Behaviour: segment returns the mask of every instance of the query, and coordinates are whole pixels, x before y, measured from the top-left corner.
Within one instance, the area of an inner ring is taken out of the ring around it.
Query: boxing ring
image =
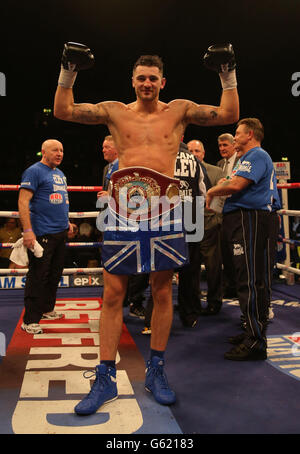
[[[98,412],[89,419],[75,419],[73,407],[89,389],[82,377],[83,370],[93,368],[98,361],[99,343],[98,323],[101,309],[100,284],[90,288],[84,286],[60,289],[57,300],[57,310],[65,315],[62,320],[41,321],[45,333],[30,337],[19,328],[22,321],[23,299],[21,290],[9,288],[3,289],[3,306],[14,320],[10,321],[12,334],[6,334],[8,315],[3,316],[3,331],[7,337],[8,347],[0,365],[0,398],[4,404],[0,410],[0,433],[33,433],[91,434],[161,434],[215,433],[217,424],[221,424],[220,433],[234,433],[237,418],[243,421],[242,431],[279,431],[291,430],[298,433],[299,407],[295,396],[299,390],[300,370],[300,357],[293,355],[293,351],[300,350],[293,340],[298,331],[297,319],[300,306],[299,297],[290,297],[285,302],[277,291],[273,301],[278,323],[270,323],[268,342],[270,346],[270,359],[263,364],[246,364],[241,369],[239,364],[226,364],[222,361],[224,346],[219,335],[221,325],[224,338],[232,334],[240,315],[238,301],[224,299],[224,306],[217,318],[205,318],[197,329],[190,330],[182,326],[176,310],[168,347],[168,376],[184,403],[173,408],[157,406],[144,391],[144,360],[148,358],[149,337],[140,335],[143,323],[140,319],[128,316],[129,309],[124,307],[124,325],[119,349],[118,380],[122,387],[122,397],[109,404],[105,412]],[[64,268],[63,275],[102,275],[103,267],[91,268]],[[300,270],[291,267],[291,262],[277,263],[277,268],[288,276],[300,275]],[[101,248],[101,242],[70,242],[66,243],[68,248]],[[0,269],[0,276],[21,276],[25,277],[28,269]],[[71,219],[97,218],[98,211],[68,213]],[[193,369],[193,379],[178,374],[178,363],[185,371],[196,358],[200,358]],[[293,216],[300,216],[300,211],[289,210],[286,201],[279,213],[283,220]],[[101,190],[101,186],[70,186],[67,191],[94,192]],[[278,388],[281,383],[280,394],[286,405],[281,406],[279,421],[281,426],[271,427],[278,411]],[[284,229],[284,234],[278,240],[288,248],[299,243],[290,238],[290,231]],[[252,379],[252,393],[245,394],[240,385]],[[268,400],[268,412],[272,404],[272,419],[259,404],[264,398]],[[282,191],[296,190],[300,184],[277,185]],[[17,211],[0,211],[0,217],[20,217]],[[18,185],[0,185],[0,190],[18,190]],[[11,248],[13,243],[0,243],[0,248]],[[220,403],[225,402],[222,411],[225,415],[220,419]],[[175,279],[173,304],[176,304],[176,283]],[[205,389],[205,393],[199,394],[199,383]],[[287,288],[296,295],[297,287]],[[290,278],[285,282],[292,286],[294,280]],[[288,228],[289,223],[282,221],[283,227]],[[237,399],[237,390],[244,398]],[[258,375],[262,385],[257,387]],[[291,352],[283,357],[283,350]],[[284,408],[289,414],[282,414]]]
[[[300,276],[300,269],[291,266],[291,261],[290,246],[300,245],[300,241],[294,240],[290,238],[289,216],[300,216],[300,210],[288,210],[288,190],[300,189],[300,183],[295,183],[279,182],[276,187],[282,191],[282,206],[284,207],[276,212],[283,218],[283,227],[284,235],[279,235],[277,242],[285,243],[286,247],[286,258],[284,263],[276,263],[276,268],[282,271],[288,285],[293,285],[295,281],[295,274]],[[89,268],[64,268],[63,275],[90,274],[97,274],[102,273],[103,267]],[[97,248],[101,247],[102,242],[66,242],[66,248]],[[68,192],[97,192],[102,190],[102,186],[67,186]],[[69,212],[69,219],[97,218],[99,211],[92,211],[90,212]],[[26,268],[1,268],[0,275],[27,275],[28,269]],[[18,185],[0,184],[0,191],[18,191],[20,186]],[[0,211],[0,217],[8,217],[19,218],[19,213],[16,211]],[[14,243],[0,243],[0,248],[12,248]]]

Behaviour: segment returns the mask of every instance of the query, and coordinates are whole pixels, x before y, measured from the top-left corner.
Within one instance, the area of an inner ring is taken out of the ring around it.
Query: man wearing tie
[[[226,133],[218,136],[218,145],[220,153],[222,159],[218,161],[216,165],[219,167],[221,167],[226,176],[230,176],[238,160],[237,154],[234,148],[234,138],[230,133]]]
[[[201,261],[205,264],[207,281],[207,307],[202,309],[200,316],[205,316],[216,315],[220,310],[222,306],[222,263],[221,240],[221,235],[222,215],[210,210],[205,209],[204,214],[204,236],[199,245],[199,252],[201,257]],[[219,180],[225,177],[222,169],[216,166],[204,162],[205,152],[204,144],[199,140],[192,140],[187,143],[189,151],[193,153],[199,160],[206,170],[209,181],[207,189],[218,184]]]
[[[228,133],[224,133],[218,137],[218,145],[220,153],[222,159],[218,161],[216,165],[222,169],[225,177],[233,175],[231,174],[236,165],[239,159],[236,151],[234,147],[234,136]],[[228,249],[228,245],[224,240],[222,235],[222,239],[221,243],[222,247],[223,267],[223,298],[237,298],[235,279],[233,264]]]

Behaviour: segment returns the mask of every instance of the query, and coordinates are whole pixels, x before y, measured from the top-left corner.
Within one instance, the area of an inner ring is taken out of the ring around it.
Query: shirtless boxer
[[[72,89],[78,71],[93,66],[94,58],[87,46],[76,43],[67,43],[64,48],[61,69],[54,104],[54,115],[59,119],[86,124],[106,124],[109,129],[118,150],[119,162],[119,171],[137,167],[150,169],[161,174],[162,178],[173,178],[175,162],[180,141],[188,124],[203,126],[212,126],[235,123],[239,117],[239,104],[236,79],[234,53],[231,45],[210,47],[204,57],[205,65],[219,73],[223,90],[219,106],[200,105],[188,100],[177,99],[165,104],[159,100],[160,90],[165,87],[166,81],[163,75],[163,64],[158,56],[141,56],[133,67],[132,84],[136,94],[136,101],[126,105],[120,102],[108,101],[92,104],[85,103],[75,104]],[[106,269],[103,271],[104,281],[103,306],[100,321],[100,341],[101,363],[96,368],[96,378],[90,392],[75,408],[76,414],[90,414],[96,412],[101,405],[116,398],[117,394],[115,360],[122,328],[123,314],[122,305],[127,286],[128,276],[124,274],[114,274]],[[168,405],[175,402],[175,393],[170,389],[164,370],[164,357],[173,317],[172,294],[172,284],[173,268],[151,272],[151,283],[154,306],[151,323],[152,332],[150,345],[151,349],[150,359],[147,363],[145,389],[150,391],[159,403]]]

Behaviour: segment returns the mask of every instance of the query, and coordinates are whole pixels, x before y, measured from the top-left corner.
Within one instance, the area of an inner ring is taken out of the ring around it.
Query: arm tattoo
[[[194,113],[193,118],[193,119],[198,125],[203,126],[207,124],[210,120],[214,120],[216,119],[218,115],[216,111],[213,110],[209,112],[209,116],[205,111],[202,110],[198,110]]]
[[[84,104],[86,105],[75,105],[73,110],[72,113],[72,117],[74,121],[87,124],[98,124],[103,122],[103,116],[101,116],[96,106],[91,106]]]

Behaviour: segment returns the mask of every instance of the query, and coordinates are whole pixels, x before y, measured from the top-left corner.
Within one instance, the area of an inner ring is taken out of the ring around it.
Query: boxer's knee
[[[165,271],[163,272],[159,272],[151,274],[151,287],[154,303],[157,302],[161,304],[164,303],[169,304],[172,299],[172,281],[173,271]]]
[[[128,282],[128,277],[121,275],[113,275],[104,271],[103,273],[104,279],[104,283],[103,304],[107,307],[117,309],[122,308],[124,299],[126,294]]]

